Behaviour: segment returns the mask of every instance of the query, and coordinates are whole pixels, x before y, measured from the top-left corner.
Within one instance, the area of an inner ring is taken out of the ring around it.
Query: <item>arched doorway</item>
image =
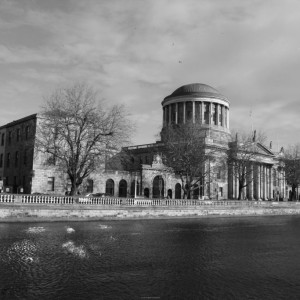
[[[167,191],[168,197],[170,199],[172,199],[172,190],[170,189],[168,189],[168,193]]]
[[[159,175],[155,177],[153,181],[153,198],[163,198],[164,196],[164,181],[161,175]]]
[[[181,184],[179,183],[178,182],[175,186],[175,199],[181,199]]]
[[[108,179],[106,182],[106,188],[105,193],[110,196],[114,196],[114,181],[112,179]]]
[[[135,180],[134,179],[131,183],[131,189],[130,194],[131,192],[131,197],[134,197],[135,195],[135,188],[136,190],[136,194],[137,196],[140,195],[140,184],[138,180],[137,181]]]
[[[149,198],[149,188],[145,188],[144,191],[144,196],[147,198]]]
[[[119,197],[127,197],[127,181],[123,179],[119,182]]]

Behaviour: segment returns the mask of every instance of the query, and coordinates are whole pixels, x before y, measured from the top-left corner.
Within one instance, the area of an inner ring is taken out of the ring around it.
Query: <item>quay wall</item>
[[[74,197],[57,197],[22,195],[11,195],[4,197],[2,193],[0,196],[0,222],[45,221],[97,220],[110,219],[128,219],[183,218],[221,217],[230,216],[253,216],[276,215],[300,215],[300,202],[282,202],[260,201],[212,201],[159,199],[147,200],[143,199],[101,198],[95,198],[91,199]]]

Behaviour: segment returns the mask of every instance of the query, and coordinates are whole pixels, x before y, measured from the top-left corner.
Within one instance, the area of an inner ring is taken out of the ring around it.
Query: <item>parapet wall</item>
[[[26,197],[13,198],[11,194],[9,199],[0,198],[0,222],[37,221],[58,221],[91,220],[116,219],[173,218],[191,218],[237,216],[253,216],[276,215],[300,215],[300,202],[278,202],[256,201],[206,201],[192,200],[132,199],[110,198],[98,199],[98,204],[92,200],[82,201],[87,198],[57,197],[52,197],[52,202],[46,203],[37,202],[42,200],[37,195],[29,202],[22,202],[22,200],[29,201]]]

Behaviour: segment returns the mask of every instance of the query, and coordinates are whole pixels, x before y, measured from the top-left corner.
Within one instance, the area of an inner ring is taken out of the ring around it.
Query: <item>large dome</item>
[[[175,97],[187,96],[211,98],[216,98],[228,101],[228,100],[215,89],[212,87],[208,85],[199,83],[192,83],[194,84],[190,84],[182,86],[177,89],[170,95],[164,98],[164,100],[166,100]]]

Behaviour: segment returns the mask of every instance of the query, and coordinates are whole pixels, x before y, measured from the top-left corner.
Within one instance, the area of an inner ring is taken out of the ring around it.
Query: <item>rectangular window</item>
[[[17,142],[20,140],[20,128],[18,128],[17,131],[17,138],[16,136]]]
[[[9,130],[8,137],[8,143],[10,146],[12,137],[12,132],[10,131]]]
[[[56,178],[52,177],[48,177],[47,186],[47,191],[54,191],[54,179]]]
[[[7,167],[10,167],[10,153],[7,153],[7,157],[6,164]]]
[[[210,105],[209,103],[205,103],[204,106],[204,124],[209,124],[209,119],[210,115],[209,110],[209,105]]]
[[[28,140],[29,136],[29,126],[26,126],[25,129],[25,139]]]
[[[19,153],[17,150],[15,153],[15,167],[18,167],[19,159]]]
[[[3,146],[5,142],[5,135],[3,132],[1,139],[1,145]]]
[[[24,160],[24,165],[27,165],[27,154],[28,150],[26,148],[24,151],[24,157],[23,162]]]
[[[1,154],[0,157],[0,166],[2,169],[3,165],[3,154]]]
[[[87,182],[87,193],[93,193],[93,180],[92,179],[88,179]]]
[[[213,104],[212,107],[212,111],[213,125],[217,125],[217,105]]]
[[[223,197],[223,187],[220,187],[219,190],[220,195],[219,193],[220,197]]]
[[[183,122],[183,103],[181,102],[179,103],[178,104],[178,124],[182,124]]]

